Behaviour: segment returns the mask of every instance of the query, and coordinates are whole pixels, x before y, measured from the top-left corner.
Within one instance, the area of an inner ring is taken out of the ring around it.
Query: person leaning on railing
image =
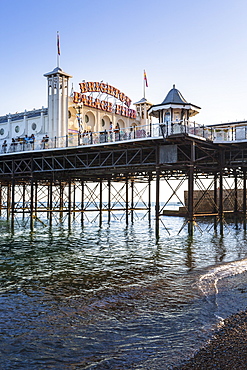
[[[4,140],[4,141],[2,145],[2,152],[5,153],[7,152],[7,140]]]
[[[17,148],[18,142],[13,138],[12,137],[11,146],[11,151],[14,152],[16,151],[16,146]]]
[[[47,148],[46,147],[46,142],[47,144],[49,140],[49,136],[46,134],[43,138],[41,142],[42,144],[43,149]]]
[[[116,124],[114,131],[115,135],[115,141],[119,141],[120,137],[119,136],[119,128]]]

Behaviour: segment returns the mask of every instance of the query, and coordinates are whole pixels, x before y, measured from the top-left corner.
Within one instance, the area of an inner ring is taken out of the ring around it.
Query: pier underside
[[[56,223],[67,222],[69,226],[75,219],[83,224],[87,222],[97,222],[100,226],[105,219],[109,223],[113,217],[117,217],[127,224],[134,221],[140,211],[150,224],[152,219],[152,203],[155,203],[155,230],[158,237],[160,225],[165,227],[164,215],[173,215],[184,217],[184,225],[191,236],[201,217],[212,217],[211,227],[223,234],[224,224],[229,216],[233,217],[236,223],[242,222],[246,230],[246,185],[247,151],[245,143],[233,143],[217,144],[198,137],[186,134],[178,134],[165,139],[149,139],[105,145],[99,145],[40,151],[4,154],[0,158],[0,206],[1,218],[9,220],[13,226],[19,219],[26,220],[32,230],[36,222],[50,226]],[[178,205],[176,210],[168,209],[171,203]]]

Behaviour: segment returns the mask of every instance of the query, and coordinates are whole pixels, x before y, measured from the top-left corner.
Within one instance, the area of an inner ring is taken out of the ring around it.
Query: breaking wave
[[[218,294],[218,284],[219,280],[240,274],[241,274],[247,271],[247,259],[243,259],[243,260],[236,261],[222,265],[216,267],[206,273],[199,278],[198,286],[199,288],[205,296],[216,295]]]

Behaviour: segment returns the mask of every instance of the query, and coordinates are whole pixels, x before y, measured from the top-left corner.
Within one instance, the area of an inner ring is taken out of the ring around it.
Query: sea
[[[0,222],[0,369],[55,369],[120,370],[136,369],[155,370],[170,369],[183,363],[211,338],[215,330],[230,315],[246,309],[247,303],[247,236],[242,224],[237,224],[229,221],[225,223],[223,237],[213,227],[212,219],[201,219],[197,223],[193,237],[189,237],[183,217],[161,217],[159,237],[155,235],[154,209],[150,223],[144,211],[136,212],[134,222],[126,225],[124,215],[116,214],[108,224],[106,215],[100,227],[95,214],[82,226],[78,218],[73,219],[70,227],[58,220],[51,227],[37,221],[32,233],[25,220],[17,220],[13,228],[4,218]]]

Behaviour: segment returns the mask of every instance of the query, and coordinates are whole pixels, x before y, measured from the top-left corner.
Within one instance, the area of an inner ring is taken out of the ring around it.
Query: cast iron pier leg
[[[219,214],[220,230],[220,234],[222,237],[223,233],[223,176],[222,171],[221,169],[219,176]]]
[[[213,207],[214,213],[216,214],[218,209],[217,204],[218,204],[217,195],[217,179],[218,177],[216,173],[214,176],[214,209]],[[215,215],[214,218],[214,229],[216,233],[217,230],[217,216]]]
[[[11,203],[11,229],[15,228],[14,227],[14,220],[15,204],[15,179],[13,176],[12,181],[12,186]]]
[[[111,181],[112,180],[108,179],[108,224],[110,223],[111,215]]]
[[[195,151],[195,144],[193,141],[191,144],[191,162],[189,167],[188,180],[188,232],[190,236],[193,236],[194,230],[194,171]]]
[[[131,183],[131,222],[133,225],[134,217],[134,181],[132,178]]]
[[[34,184],[33,179],[32,177],[30,184],[30,229],[32,233],[33,229],[33,225],[34,227],[33,218],[34,201]]]
[[[52,186],[52,180],[50,180],[49,191],[49,198],[50,196],[49,203],[49,226],[52,226],[52,213],[53,201]]]
[[[99,192],[100,190],[99,199],[99,227],[103,226],[102,225],[102,179],[100,179],[100,187]]]
[[[84,181],[81,181],[81,224],[83,228],[84,225]]]
[[[159,205],[160,199],[160,170],[156,170],[156,196],[155,213],[155,231],[156,239],[160,238],[159,237],[159,221],[160,203]]]
[[[148,182],[148,214],[149,228],[151,225],[151,183],[152,177],[153,176],[149,175]]]
[[[128,177],[126,177],[126,226],[128,226],[128,218],[129,206],[128,202],[129,204],[128,191]]]
[[[243,225],[245,232],[246,230],[246,170],[244,170],[243,175],[243,216],[244,220],[242,221],[244,221]]]

